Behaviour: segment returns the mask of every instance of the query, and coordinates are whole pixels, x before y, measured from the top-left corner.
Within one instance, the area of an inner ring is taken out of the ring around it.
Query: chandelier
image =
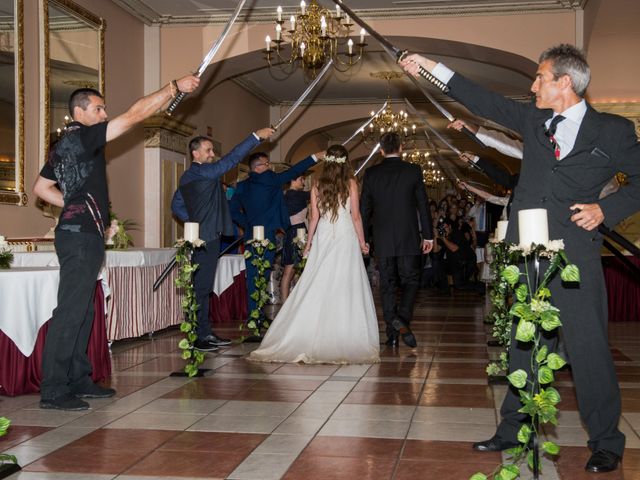
[[[381,112],[377,113],[373,111],[371,113],[372,120],[367,128],[362,131],[363,136],[366,145],[372,146],[377,144],[380,136],[385,133],[392,132],[399,134],[402,139],[404,149],[410,149],[415,145],[416,125],[409,122],[408,113],[402,110],[398,112],[394,112],[391,106],[390,91],[390,80],[402,78],[403,74],[401,72],[387,71],[369,73],[374,78],[387,80],[387,105]]]
[[[430,187],[435,187],[444,181],[445,177],[442,173],[436,161],[432,159],[429,151],[415,150],[409,153],[403,152],[403,159],[417,165],[421,168],[424,183]]]
[[[333,66],[343,73],[361,60],[366,45],[365,40],[365,30],[361,28],[357,43],[353,40],[351,30],[354,25],[348,15],[342,12],[339,5],[332,11],[317,4],[316,0],[311,0],[308,6],[305,1],[301,1],[299,10],[295,15],[291,15],[287,23],[283,18],[283,10],[281,6],[277,7],[274,40],[268,35],[265,40],[266,47],[264,51],[268,65],[272,67],[272,56],[282,64],[291,68],[291,74],[300,64],[305,71],[315,72],[323,66],[330,58],[334,60]],[[284,48],[288,41],[289,49]]]

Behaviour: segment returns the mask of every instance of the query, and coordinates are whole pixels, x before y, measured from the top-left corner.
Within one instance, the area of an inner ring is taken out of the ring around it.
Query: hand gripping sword
[[[307,88],[296,101],[281,118],[276,125],[272,127],[274,130],[278,130],[282,124],[286,121],[295,110],[304,100],[319,82],[329,69],[334,61],[331,58],[325,65],[320,72]]]
[[[197,70],[194,75],[199,78],[210,63],[228,35],[232,26],[237,18],[244,5],[247,0],[240,0],[230,19],[228,21],[223,31],[214,43]],[[171,116],[177,107],[186,96],[187,92],[180,92],[167,108],[166,113]]]
[[[393,45],[383,36],[374,30],[365,22],[361,19],[347,6],[340,0],[333,0],[333,2],[341,7],[354,21],[368,32],[371,36],[377,40],[385,51],[394,61],[399,62],[409,52],[400,49]],[[418,81],[411,75],[407,74],[412,81],[416,86],[435,107],[450,121],[454,121],[455,117],[440,104]],[[421,66],[419,66],[418,74],[445,93],[448,93],[449,89],[446,85]],[[486,147],[471,131],[464,127],[463,132],[483,147]]]

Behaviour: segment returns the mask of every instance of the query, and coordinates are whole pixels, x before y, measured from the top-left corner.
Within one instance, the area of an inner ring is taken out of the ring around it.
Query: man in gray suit
[[[585,468],[591,472],[606,472],[616,469],[624,451],[625,437],[617,428],[621,412],[621,398],[614,365],[607,341],[607,302],[600,255],[602,239],[596,228],[603,222],[610,228],[638,210],[640,203],[640,150],[632,123],[622,117],[597,112],[582,98],[590,80],[590,70],[583,53],[571,45],[560,45],[543,51],[531,90],[535,95],[535,103],[520,103],[486,90],[441,64],[417,55],[406,57],[401,65],[415,76],[420,65],[449,86],[449,94],[476,114],[486,117],[518,132],[524,140],[524,154],[521,172],[511,209],[506,241],[518,243],[518,212],[524,209],[547,208],[550,239],[564,239],[566,255],[580,268],[580,288],[566,288],[557,277],[550,284],[553,302],[559,309],[581,417],[587,427],[592,454]],[[521,405],[516,389],[510,388],[501,409],[502,420],[493,439],[473,444],[480,452],[505,450],[517,445],[516,435],[527,415],[517,412]],[[530,371],[530,350],[512,338],[510,350],[510,369]],[[598,194],[617,171],[628,174],[629,184],[601,200]]]

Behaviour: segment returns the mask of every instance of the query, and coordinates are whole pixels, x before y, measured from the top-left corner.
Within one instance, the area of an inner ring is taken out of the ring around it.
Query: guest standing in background
[[[104,260],[106,223],[109,219],[109,204],[106,171],[105,149],[106,143],[118,137],[159,110],[180,93],[194,91],[199,83],[199,78],[188,75],[135,102],[126,112],[108,121],[103,95],[95,89],[85,88],[74,91],[69,100],[69,112],[73,120],[66,128],[64,136],[55,144],[33,187],[34,194],[49,203],[63,208],[56,228],[55,247],[60,266],[60,277],[58,289],[58,302],[49,325],[42,358],[41,409],[86,410],[90,405],[81,398],[106,398],[115,395],[115,390],[97,385],[91,379],[92,368],[86,353],[94,315],[94,295],[98,274]]]
[[[183,222],[195,222],[200,224],[200,237],[205,241],[204,245],[194,250],[192,260],[198,267],[193,274],[193,283],[198,306],[197,317],[197,339],[194,343],[194,348],[201,351],[214,351],[220,346],[229,344],[231,340],[218,337],[212,331],[209,316],[209,302],[213,287],[220,249],[221,235],[234,235],[233,225],[226,195],[222,185],[221,176],[239,163],[256,146],[273,135],[274,129],[264,128],[250,135],[220,160],[216,162],[212,139],[199,135],[189,142],[190,167],[184,172],[179,181],[179,187],[174,194],[172,201],[172,212]]]
[[[289,218],[291,225],[286,231],[283,248],[282,263],[284,267],[280,287],[282,303],[284,303],[289,295],[290,287],[294,274],[294,265],[301,260],[297,255],[297,248],[294,244],[298,229],[306,229],[306,222],[308,209],[308,205],[310,198],[310,192],[304,190],[304,175],[291,180],[290,187],[284,194],[284,200],[289,214]]]

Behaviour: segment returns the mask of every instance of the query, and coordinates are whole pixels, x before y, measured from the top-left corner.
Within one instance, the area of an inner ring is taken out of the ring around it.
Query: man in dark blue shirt
[[[198,338],[194,344],[195,348],[202,351],[214,351],[221,345],[229,344],[230,340],[217,337],[212,331],[209,319],[209,297],[212,291],[220,248],[220,235],[233,235],[233,225],[221,179],[224,174],[239,163],[255,147],[273,135],[274,129],[264,128],[250,135],[216,163],[212,140],[203,136],[197,136],[190,141],[189,150],[191,165],[180,178],[179,185],[172,200],[172,211],[182,221],[196,222],[200,224],[200,236],[206,244],[194,250],[193,261],[198,267],[193,276],[193,280],[198,308],[197,316],[198,320],[197,332]]]

